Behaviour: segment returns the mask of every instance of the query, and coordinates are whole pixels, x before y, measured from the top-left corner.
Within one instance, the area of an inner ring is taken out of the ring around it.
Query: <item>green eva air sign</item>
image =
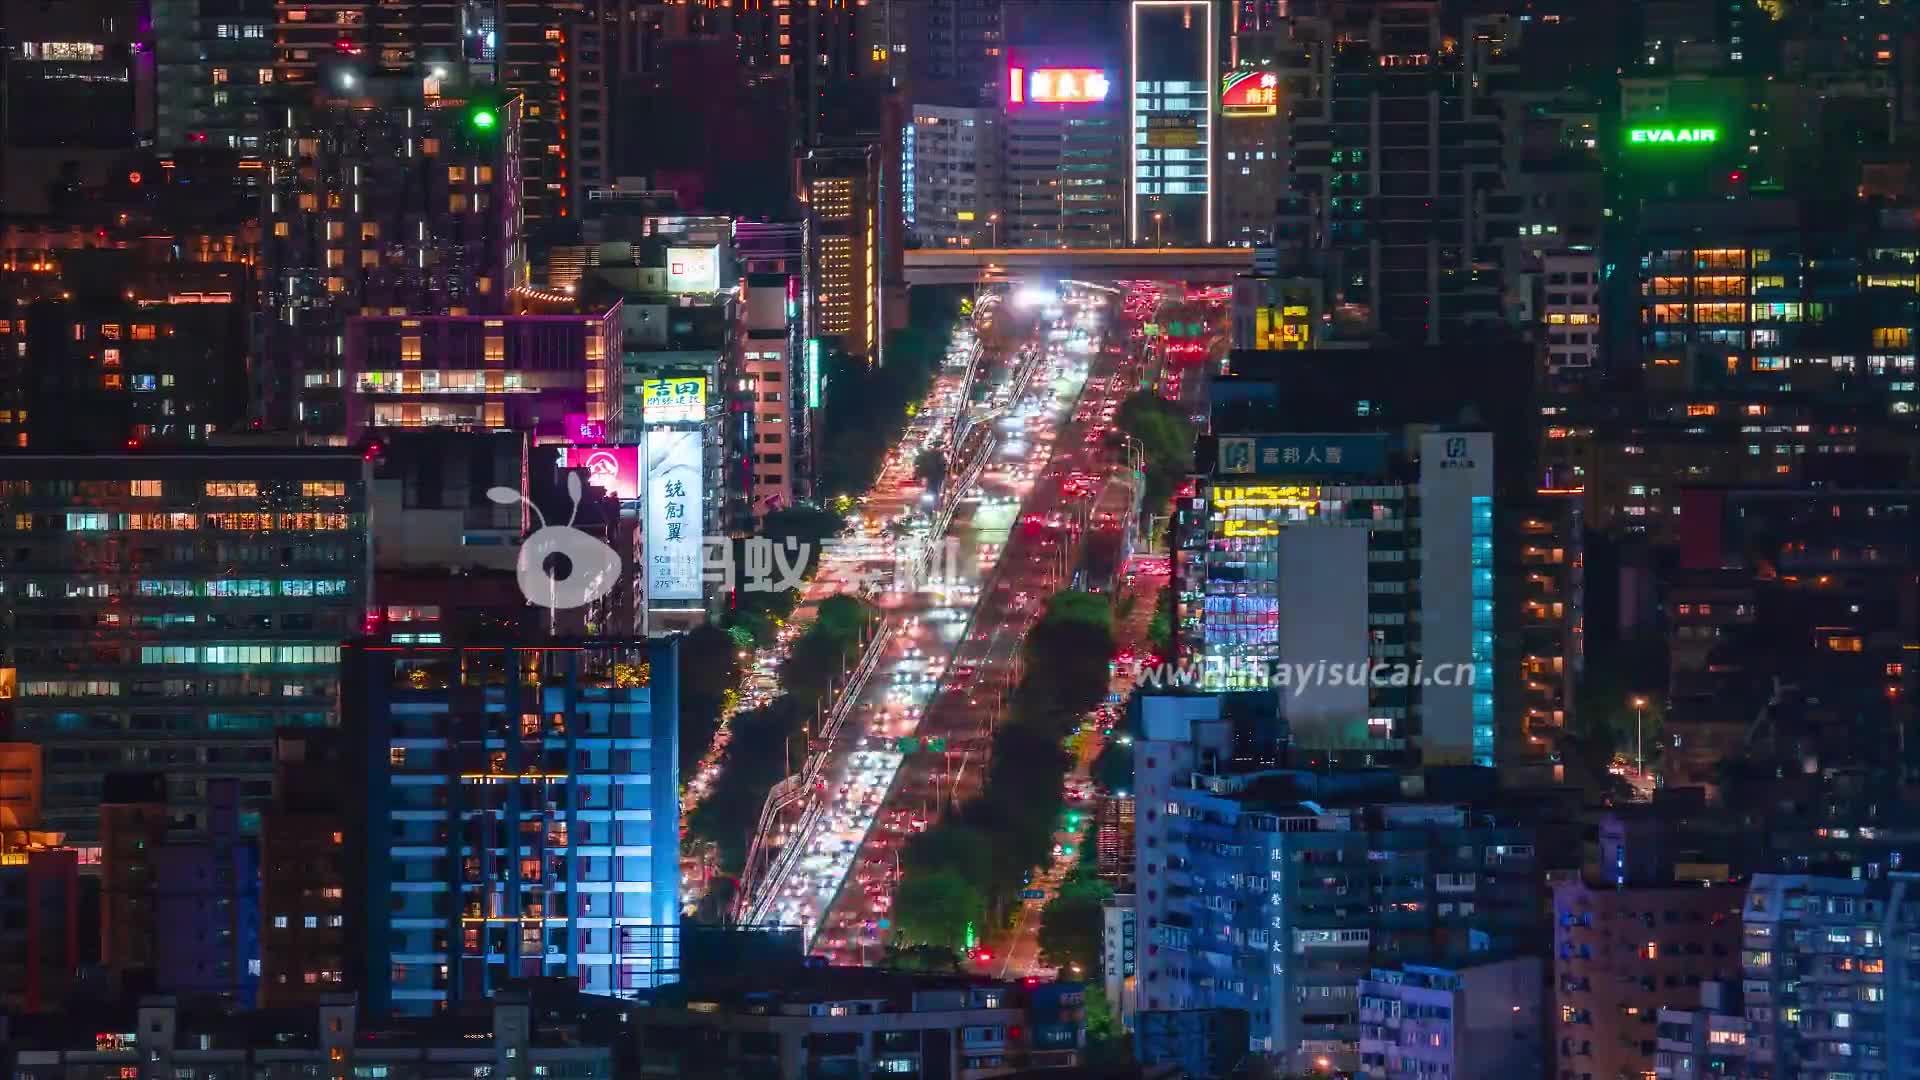
[[[1662,127],[1658,128],[1634,128],[1628,130],[1628,144],[1633,145],[1693,145],[1714,144],[1718,143],[1719,131],[1715,128],[1684,128]]]

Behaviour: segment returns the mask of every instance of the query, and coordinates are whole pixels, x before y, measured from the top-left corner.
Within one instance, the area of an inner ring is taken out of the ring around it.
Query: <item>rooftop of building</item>
[[[316,1008],[240,1009],[223,1002],[167,996],[148,996],[128,1000],[75,1002],[68,1008],[0,1024],[0,1042],[13,1051],[110,1052],[152,1048],[153,1024],[139,1024],[145,1010],[161,1009],[174,1011],[172,1048],[178,1051],[266,1050],[320,1053],[334,1009],[358,1010],[355,994],[327,995]],[[372,1019],[357,1015],[350,1030],[356,1053],[463,1048],[491,1057],[496,1007],[526,1005],[531,1011],[530,1047],[545,1048],[607,1046],[619,1025],[606,1020],[623,1016],[634,1007],[628,1001],[581,992],[574,981],[561,978],[522,979],[490,1000],[420,1019]]]
[[[979,974],[928,972],[837,966],[805,966],[774,976],[760,972],[702,976],[663,990],[653,1003],[659,1007],[709,1011],[712,1005],[730,1012],[765,1013],[793,1006],[843,1002],[873,1002],[878,1013],[927,1011],[931,1008],[969,1007],[975,992],[1000,991],[1008,996],[997,1007],[1016,1007],[1042,987],[1066,993],[1078,984],[1046,982],[1036,979],[1002,980]]]

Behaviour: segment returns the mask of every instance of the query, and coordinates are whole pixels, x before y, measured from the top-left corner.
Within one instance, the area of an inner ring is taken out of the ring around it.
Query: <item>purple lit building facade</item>
[[[263,311],[256,343],[256,420],[266,429],[299,432],[308,442],[341,442],[347,426],[345,356],[348,321],[355,316],[506,315],[514,289],[527,283],[519,154],[522,103],[518,97],[481,99],[451,88],[427,95],[419,81],[359,79],[337,96],[318,96],[307,109],[290,109],[272,141],[262,239]]]
[[[621,302],[596,313],[414,316],[362,315],[348,320],[344,375],[345,433],[350,441],[390,428],[447,428],[472,431],[516,430],[557,441],[567,437],[568,416],[605,423],[607,439],[617,438],[621,427]]]

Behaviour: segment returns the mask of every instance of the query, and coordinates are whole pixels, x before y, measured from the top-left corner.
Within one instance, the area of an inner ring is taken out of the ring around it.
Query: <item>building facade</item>
[[[1176,640],[1178,651],[1203,689],[1250,689],[1299,678],[1280,702],[1296,746],[1419,752],[1427,764],[1495,764],[1493,437],[1483,432],[1419,435],[1416,445],[1390,447],[1388,434],[1220,435],[1212,475],[1175,515]],[[1409,665],[1405,678],[1376,677],[1377,665]],[[1407,550],[1413,529],[1424,538],[1418,551]],[[1319,678],[1329,664],[1344,673],[1338,678]],[[1422,495],[1417,504],[1408,497],[1416,482]]]
[[[1002,110],[998,108],[915,105],[910,126],[903,134],[904,225],[908,235],[925,247],[998,246],[1001,205]]]
[[[1220,72],[1218,12],[1213,0],[1137,0],[1131,5],[1128,110],[1129,173],[1128,242],[1159,247],[1212,245],[1216,234],[1215,154],[1218,149],[1213,89]]]
[[[1358,985],[1360,1026],[1360,1075],[1379,1079],[1420,1076],[1483,1077],[1540,1075],[1545,1064],[1541,1035],[1543,1022],[1541,962],[1534,956],[1447,967],[1411,964],[1373,970]]]
[[[672,962],[650,943],[679,919],[676,641],[488,646],[455,643],[430,648],[367,639],[350,646],[346,660],[349,701],[375,768],[366,801],[367,837],[387,840],[367,845],[365,993],[370,1004],[408,1016],[487,998],[509,978],[562,975],[590,993],[627,997],[660,983]]]
[[[273,794],[272,732],[279,727],[332,727],[337,721],[339,641],[359,631],[368,606],[370,574],[366,463],[359,454],[226,451],[12,456],[0,488],[0,517],[10,534],[0,575],[6,593],[0,663],[16,679],[15,731],[45,748],[44,826],[84,845],[96,838],[103,778],[111,770],[165,769],[168,804],[205,818],[208,781],[225,777],[239,780],[244,833]]]
[[[273,140],[262,244],[263,307],[253,399],[264,428],[296,431],[315,441],[343,440],[346,420],[342,379],[348,318],[357,315],[502,315],[509,311],[511,291],[527,282],[519,172],[521,101],[484,96],[421,95],[417,82],[398,85],[354,83],[357,93],[318,99],[311,113],[295,114]]]
[[[386,428],[448,428],[473,431],[517,430],[552,440],[574,437],[567,427],[569,416],[601,425],[606,440],[618,439],[622,424],[620,303],[579,314],[514,313],[496,317],[476,315],[359,315],[347,321],[345,369],[345,433],[350,443]]]
[[[1118,63],[1105,50],[1013,48],[1005,107],[999,230],[989,242],[1006,247],[1117,247],[1127,243],[1128,104]],[[1064,72],[1072,78],[1073,93],[1064,93],[1057,79]]]

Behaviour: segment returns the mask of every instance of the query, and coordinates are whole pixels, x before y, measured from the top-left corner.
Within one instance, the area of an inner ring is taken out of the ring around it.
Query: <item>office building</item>
[[[1652,203],[1645,207],[1635,239],[1638,271],[1626,279],[1632,292],[1618,316],[1637,329],[1637,340],[1621,343],[1638,351],[1641,375],[1647,386],[1677,393],[1820,391],[1866,395],[1902,424],[1920,405],[1916,388],[1914,267],[1920,256],[1920,221],[1911,210],[1847,209],[1780,198]]]
[[[375,768],[366,797],[365,994],[370,1007],[410,1016],[486,999],[516,977],[563,976],[588,993],[627,997],[655,986],[674,965],[670,953],[652,947],[679,915],[676,641],[483,645],[451,641],[432,648],[362,639],[346,650],[347,705]]]
[[[18,1077],[36,1080],[81,1080],[109,1069],[115,1076],[154,1073],[185,1080],[217,1080],[234,1072],[408,1076],[427,1075],[563,1076],[580,1080],[609,1080],[621,1074],[622,1049],[608,1034],[625,1023],[626,1006],[554,979],[531,979],[470,1010],[419,1021],[384,1016],[349,993],[327,994],[317,1006],[285,1010],[212,1009],[183,996],[153,995],[90,1010],[84,1024],[48,1020],[13,1030],[8,1063]]]
[[[1472,322],[1501,319],[1502,266],[1481,207],[1485,192],[1498,188],[1502,171],[1500,114],[1483,89],[1482,50],[1457,46],[1491,32],[1470,18],[1464,25],[1444,26],[1439,4],[1431,0],[1377,6],[1341,0],[1321,14],[1297,16],[1278,60],[1291,191],[1281,207],[1274,238],[1283,259],[1327,277],[1332,305],[1358,305],[1370,329],[1404,345],[1454,340]]]
[[[1328,324],[1322,317],[1326,312],[1323,283],[1314,277],[1282,278],[1266,276],[1241,276],[1235,278],[1230,310],[1232,348],[1259,351],[1295,351],[1334,346]]]
[[[1740,887],[1678,879],[1667,822],[1655,812],[1607,815],[1599,825],[1597,856],[1577,878],[1554,883],[1554,982],[1557,1010],[1551,1034],[1560,1068],[1597,1075],[1643,1075],[1656,1069],[1657,1015],[1661,1007],[1697,999],[1702,983],[1734,977],[1738,969]]]
[[[1149,1072],[1171,1067],[1179,1075],[1200,1080],[1214,1080],[1231,1076],[1244,1067],[1249,1058],[1248,1043],[1249,1014],[1243,1009],[1219,1008],[1211,1009],[1151,1010],[1138,1013],[1133,1031],[1134,1058]]]
[[[1537,895],[1542,883],[1534,829],[1461,804],[1399,801],[1400,777],[1391,771],[1318,773],[1280,767],[1287,746],[1277,716],[1233,716],[1229,700],[1272,695],[1169,695],[1139,698],[1140,736],[1135,744],[1135,783],[1145,812],[1138,826],[1137,916],[1145,947],[1138,969],[1140,1010],[1234,1008],[1251,1014],[1249,1050],[1276,1055],[1278,1066],[1300,1072],[1357,1070],[1362,1032],[1356,988],[1361,977],[1386,961],[1458,965],[1479,954],[1516,954],[1536,947]]]
[[[1075,982],[999,981],[980,977],[921,975],[864,968],[836,967],[786,972],[688,974],[696,981],[633,1016],[640,1077],[684,1076],[722,1065],[751,1069],[782,1080],[837,1073],[868,1075],[916,1072],[964,1078],[1031,1070],[1072,1068],[1084,1060],[1084,987]]]
[[[1216,441],[1212,474],[1175,517],[1176,649],[1206,690],[1269,687],[1277,678],[1332,668],[1366,675],[1322,680],[1304,674],[1279,700],[1296,745],[1412,755],[1429,764],[1495,764],[1496,751],[1494,704],[1493,436],[1487,432],[1421,433],[1414,443],[1393,447],[1387,434],[1222,435]],[[1410,665],[1398,680],[1374,677],[1368,665]],[[1415,530],[1424,539],[1418,551],[1406,550]],[[1408,498],[1413,483],[1422,495],[1417,504]]]
[[[336,721],[339,641],[358,631],[366,613],[369,580],[366,464],[358,454],[225,449],[217,451],[11,456],[0,489],[0,519],[9,524],[11,557],[0,570],[6,596],[1,666],[16,676],[15,731],[46,750],[43,825],[82,845],[94,842],[104,775],[117,769],[164,768],[169,805],[204,820],[207,782],[223,777],[241,780],[242,827],[272,796],[272,732],[279,727],[331,727]]]
[[[879,363],[883,329],[881,264],[886,195],[882,188],[885,172],[878,147],[868,143],[850,146],[813,148],[804,152],[801,169],[807,219],[808,267],[813,309],[810,320],[822,344],[870,366]]]
[[[572,437],[568,417],[600,425],[606,442],[616,440],[622,430],[620,303],[605,307],[575,303],[571,297],[551,296],[551,303],[518,302],[514,313],[493,317],[478,315],[358,315],[347,321],[345,366],[345,434],[350,443],[389,428],[448,428],[467,431],[519,430],[551,441]]]
[[[1357,984],[1360,1024],[1359,1075],[1371,1078],[1414,1076],[1491,1077],[1540,1075],[1547,1060],[1541,1040],[1543,968],[1537,957],[1530,956],[1439,967],[1411,963],[1373,970]]]
[[[1122,92],[1122,60],[1099,48],[1015,45],[1011,48],[1004,105],[1004,147],[998,245],[1008,247],[1117,247],[1127,243],[1128,95]]]
[[[156,148],[165,153],[200,147],[222,148],[254,155],[262,154],[277,90],[275,40],[276,6],[274,0],[233,0],[217,5],[194,0],[154,0],[150,5],[156,93]],[[309,32],[352,34],[352,26],[316,26]],[[319,48],[332,48],[332,42],[319,42]]]
[[[1132,201],[1128,209],[1128,241],[1158,247],[1212,245],[1216,236],[1214,156],[1217,146],[1212,92],[1220,71],[1218,12],[1213,0],[1134,0],[1131,6],[1128,110],[1130,188]]]
[[[421,96],[418,85],[365,82],[344,96],[316,99],[313,110],[274,135],[260,264],[265,285],[254,399],[264,428],[296,431],[312,441],[343,441],[346,422],[343,381],[347,320],[354,315],[504,315],[513,290],[527,282],[519,176],[522,101],[458,97],[451,87],[438,96]]]
[[[1911,1076],[1920,1066],[1920,1005],[1913,988],[1920,983],[1920,901],[1915,900],[1916,875],[1897,872],[1876,880],[1769,874],[1755,874],[1748,888],[1744,906],[1742,964],[1745,1004],[1758,1048],[1770,1048],[1770,1076],[1803,1080],[1876,1062],[1888,1077]]]
[[[914,105],[911,124],[903,133],[902,165],[904,192],[903,222],[907,233],[923,247],[998,247],[1000,226],[1002,131],[1003,111],[999,108]]]

